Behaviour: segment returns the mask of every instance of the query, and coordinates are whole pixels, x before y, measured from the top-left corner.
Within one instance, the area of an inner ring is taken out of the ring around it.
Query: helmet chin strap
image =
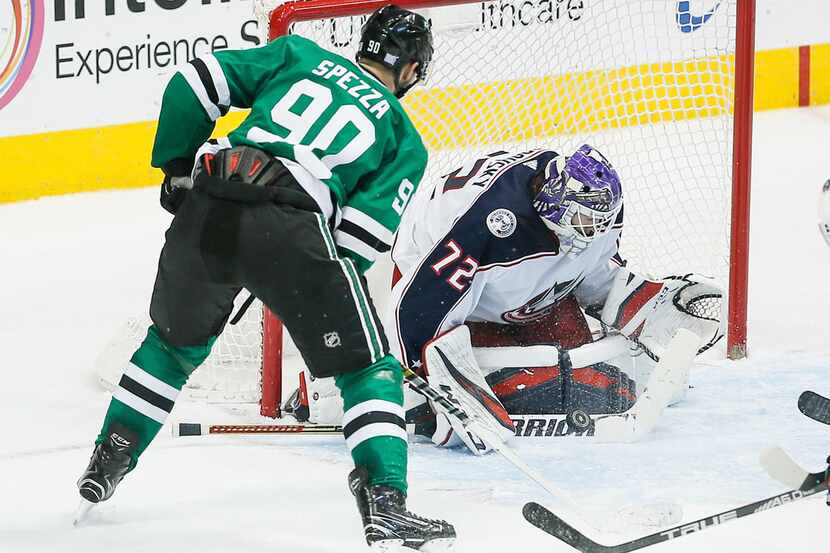
[[[415,79],[410,85],[403,87],[400,83],[400,78],[401,70],[398,71],[392,70],[393,74],[393,81],[395,89],[393,93],[397,98],[401,98],[413,87],[418,83],[420,79]],[[383,79],[371,68],[359,62],[358,63],[363,70],[367,72],[380,82],[383,83]]]
[[[403,98],[406,93],[413,87],[417,84],[417,80],[411,84],[403,88],[399,83],[397,77],[395,82],[396,90],[393,94],[399,99]]]
[[[411,88],[413,88],[421,79],[416,77],[412,83],[405,87],[401,85],[400,80],[401,75],[403,68],[401,70],[394,72],[394,78],[395,90],[394,94],[398,99],[402,98]]]

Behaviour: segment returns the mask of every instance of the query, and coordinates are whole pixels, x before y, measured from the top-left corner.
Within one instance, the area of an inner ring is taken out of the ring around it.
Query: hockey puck
[[[566,419],[568,426],[569,432],[579,432],[587,430],[590,427],[592,420],[588,414],[584,410],[577,409],[567,413]]]

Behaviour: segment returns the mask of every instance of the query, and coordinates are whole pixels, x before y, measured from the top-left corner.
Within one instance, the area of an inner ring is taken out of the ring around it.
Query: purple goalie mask
[[[585,249],[592,242],[610,230],[622,206],[622,188],[618,175],[606,158],[591,146],[584,144],[569,158],[557,157],[544,168],[544,182],[534,201],[534,206],[545,224],[556,232],[565,253],[577,253]]]

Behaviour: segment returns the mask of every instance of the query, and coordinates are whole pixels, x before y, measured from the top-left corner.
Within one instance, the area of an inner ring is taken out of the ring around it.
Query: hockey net
[[[664,0],[502,0],[494,2],[450,2],[443,0],[398,0],[395,4],[417,10],[432,20],[435,50],[427,84],[412,90],[402,102],[431,153],[425,184],[478,157],[499,150],[515,151],[544,146],[567,154],[583,143],[591,143],[610,159],[622,178],[625,197],[625,223],[621,252],[632,268],[659,276],[694,272],[716,277],[729,291],[728,354],[741,357],[745,350],[748,173],[751,130],[754,1],[739,0],[668,2]],[[255,12],[270,40],[288,32],[305,36],[326,48],[353,60],[362,25],[369,13],[388,2],[315,0],[274,5],[274,0],[255,0]],[[252,308],[252,329],[229,327],[217,344],[220,360],[201,370],[195,391],[213,390],[213,397],[222,397],[224,382],[255,394],[262,387],[262,323],[255,317],[263,310]],[[278,373],[294,372],[301,362],[290,345],[272,363]],[[270,375],[269,401],[261,405],[263,414],[276,415],[281,394],[279,375]],[[371,293],[378,304],[384,304],[387,264],[379,263]],[[226,367],[235,377],[229,380],[219,375]]]

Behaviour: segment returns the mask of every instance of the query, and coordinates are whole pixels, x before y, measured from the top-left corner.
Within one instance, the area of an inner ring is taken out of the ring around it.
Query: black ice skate
[[[406,510],[405,495],[397,489],[383,485],[367,486],[368,474],[365,468],[359,466],[349,474],[349,486],[356,499],[363,523],[366,540],[371,547],[384,551],[404,547],[429,553],[447,550],[451,547],[456,536],[453,526],[445,521],[422,518]]]
[[[107,439],[95,447],[88,466],[80,478],[77,484],[82,501],[75,519],[75,525],[79,524],[93,505],[108,499],[113,495],[115,488],[129,470],[131,461],[131,452],[135,449],[137,442],[137,437],[135,433],[119,424],[115,423],[110,426]]]

